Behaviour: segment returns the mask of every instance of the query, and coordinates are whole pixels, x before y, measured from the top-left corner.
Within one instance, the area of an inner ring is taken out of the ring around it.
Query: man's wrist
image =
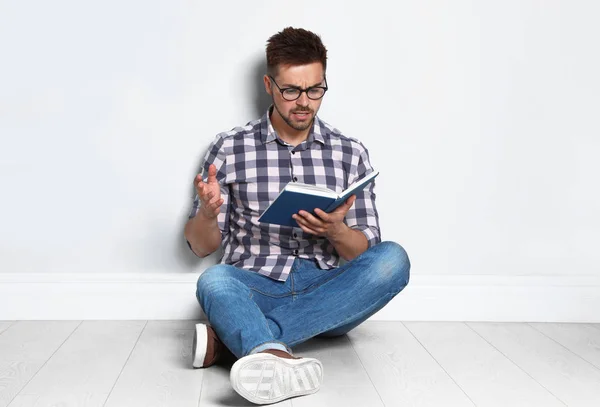
[[[341,222],[339,227],[331,233],[326,236],[331,243],[337,243],[343,241],[351,230],[345,223]]]

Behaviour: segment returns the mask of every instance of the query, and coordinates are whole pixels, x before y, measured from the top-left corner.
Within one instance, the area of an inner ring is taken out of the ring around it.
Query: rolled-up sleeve
[[[356,200],[346,215],[345,220],[346,224],[353,229],[361,231],[366,236],[369,248],[381,242],[381,238],[378,214],[376,207],[376,192],[375,194],[376,179],[366,187],[356,194]],[[348,179],[348,186],[355,182],[374,171],[370,163],[368,151],[362,143],[357,141],[355,146],[357,159],[352,162]]]
[[[226,156],[224,145],[225,138],[218,134],[210,145],[206,154],[203,160],[202,169],[201,167],[203,181],[206,182],[208,177],[208,169],[211,164],[215,164],[217,171],[217,180],[220,185],[220,191],[223,201],[217,219],[218,226],[221,232],[221,246],[225,245],[229,236],[229,195],[229,185],[225,182],[227,173]],[[190,219],[196,216],[201,205],[197,192],[193,199],[192,205],[188,217]],[[191,246],[188,240],[188,245],[191,250]]]

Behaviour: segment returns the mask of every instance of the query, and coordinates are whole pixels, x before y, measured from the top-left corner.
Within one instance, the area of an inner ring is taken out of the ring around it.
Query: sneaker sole
[[[204,367],[204,360],[206,356],[207,342],[208,340],[207,325],[203,324],[196,324],[194,336],[193,340],[192,353],[193,360],[192,364],[194,368],[200,368]]]
[[[291,359],[284,359],[268,353],[256,353],[239,359],[231,368],[230,377],[231,385],[238,394],[255,404],[272,404],[293,397],[311,394],[317,392],[322,384],[323,376],[323,367],[320,361],[313,358]]]

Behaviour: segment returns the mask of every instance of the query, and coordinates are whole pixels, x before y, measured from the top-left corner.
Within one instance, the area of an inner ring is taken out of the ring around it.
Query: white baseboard
[[[564,322],[600,322],[600,276],[552,276],[418,275],[412,274],[410,284],[383,309],[373,316],[371,320],[431,321]],[[204,315],[196,300],[195,291],[198,274],[114,274],[0,273],[0,320],[72,320],[205,319]]]

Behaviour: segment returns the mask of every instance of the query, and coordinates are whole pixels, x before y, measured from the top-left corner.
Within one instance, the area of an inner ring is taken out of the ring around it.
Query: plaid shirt
[[[295,147],[279,138],[270,121],[271,106],[262,118],[249,122],[245,127],[237,127],[228,132],[218,134],[209,147],[202,166],[203,177],[206,182],[209,164],[215,164],[223,202],[217,221],[222,234],[221,246],[224,250],[221,262],[259,273],[279,281],[286,281],[296,257],[315,260],[321,269],[329,269],[339,266],[340,257],[328,239],[303,232],[301,228],[259,223],[258,219],[287,183],[294,181],[326,187],[339,193],[359,179],[373,171],[369,159],[368,151],[360,141],[345,136],[338,130],[316,117],[312,129],[307,139]],[[357,198],[343,220],[348,226],[363,233],[367,237],[369,247],[381,242],[378,215],[375,204],[374,181],[357,194]],[[199,208],[200,201],[196,193],[189,218],[195,217]]]

